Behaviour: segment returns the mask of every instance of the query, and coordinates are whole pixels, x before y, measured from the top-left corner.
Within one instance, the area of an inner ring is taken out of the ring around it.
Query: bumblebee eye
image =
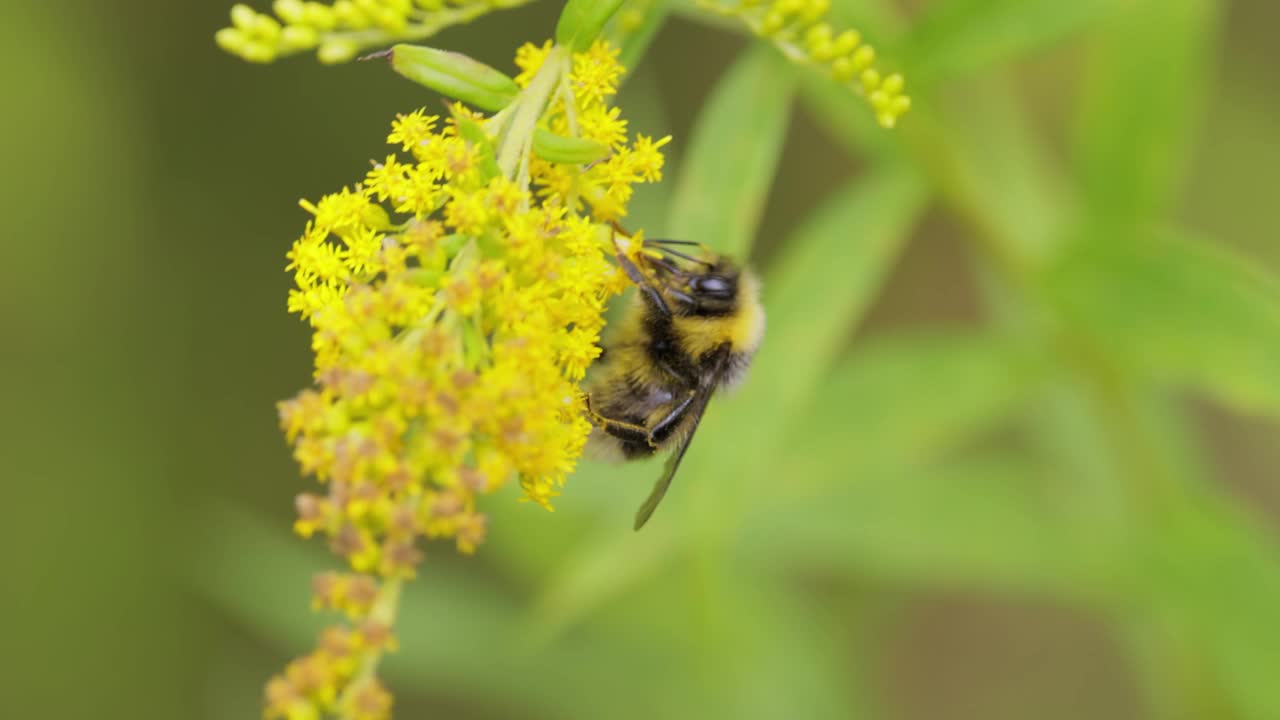
[[[731,297],[733,293],[733,283],[728,279],[721,276],[710,275],[694,278],[692,285],[695,292],[719,299],[727,299]]]

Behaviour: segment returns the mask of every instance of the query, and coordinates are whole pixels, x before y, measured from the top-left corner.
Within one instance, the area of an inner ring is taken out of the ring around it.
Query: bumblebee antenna
[[[646,241],[658,245],[674,245],[697,246],[702,244],[694,241],[667,239],[654,239]]]
[[[666,247],[661,248],[662,252],[682,259],[708,267],[715,267],[714,263],[695,258],[682,252],[676,251]]]

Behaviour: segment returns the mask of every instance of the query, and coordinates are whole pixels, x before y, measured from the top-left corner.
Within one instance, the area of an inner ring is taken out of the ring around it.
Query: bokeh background
[[[904,68],[918,107],[893,134],[870,128],[862,103],[804,78],[742,35],[675,13],[657,36],[620,98],[636,130],[673,135],[670,182],[637,198],[633,224],[746,248],[767,277],[770,335],[747,387],[713,407],[669,498],[644,533],[631,533],[630,517],[659,468],[583,466],[550,516],[505,492],[491,498],[492,538],[473,559],[435,547],[403,610],[402,650],[385,664],[400,718],[850,717],[898,720],[1052,718],[1280,718],[1280,484],[1280,306],[1276,192],[1280,185],[1279,5],[1259,0],[1105,0],[1071,3],[989,0],[836,0],[836,16],[860,23],[891,66]],[[290,536],[292,496],[305,487],[276,428],[274,405],[309,380],[307,329],[285,312],[284,252],[306,220],[298,204],[361,178],[396,113],[439,101],[379,66],[321,67],[308,56],[258,68],[218,52],[211,35],[227,22],[227,2],[73,1],[6,4],[0,15],[2,204],[7,238],[0,288],[5,388],[1,715],[16,718],[240,718],[257,716],[264,679],[309,647],[322,619],[308,613],[309,574],[335,565],[322,547]],[[445,32],[432,41],[507,69],[515,46],[550,36],[559,4],[548,0]]]

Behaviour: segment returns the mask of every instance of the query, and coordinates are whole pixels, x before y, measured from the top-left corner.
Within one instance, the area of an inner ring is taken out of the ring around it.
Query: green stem
[[[556,47],[548,54],[542,66],[529,84],[520,94],[514,104],[516,108],[506,134],[502,139],[498,155],[498,166],[507,178],[516,178],[523,158],[529,154],[533,133],[538,121],[558,86],[561,75],[567,69],[568,55],[564,48]]]
[[[1036,280],[1037,263],[979,197],[972,187],[973,176],[934,118],[923,110],[899,131],[915,163],[923,169],[949,209],[971,228],[970,238],[978,255],[986,260],[1001,282],[1038,314],[1049,319],[1046,341],[1071,357],[1070,366],[1087,391],[1096,423],[1110,440],[1110,450],[1117,467],[1130,479],[1130,494],[1135,505],[1155,509],[1169,498],[1168,478],[1156,449],[1142,429],[1143,419],[1134,404],[1134,391],[1127,377],[1093,343],[1067,321]]]
[[[579,127],[576,110],[575,98],[571,84],[566,74],[559,84],[558,92],[561,96],[564,105],[567,124],[571,136],[580,136]],[[566,206],[572,209],[578,207],[579,197],[579,184],[576,180],[571,186],[570,194],[567,199]],[[574,169],[575,173],[580,172],[580,166]]]

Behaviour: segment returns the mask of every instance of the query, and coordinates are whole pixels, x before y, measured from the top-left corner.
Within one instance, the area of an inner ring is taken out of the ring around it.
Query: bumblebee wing
[[[634,529],[638,531],[649,519],[665,495],[698,426],[711,394],[713,387],[709,385],[700,389],[686,412],[688,419],[688,430],[678,439],[675,447],[665,463],[663,472],[650,494],[636,513]]]
[[[648,497],[636,513],[634,529],[638,531],[649,519],[665,495],[700,423],[701,418],[714,391],[720,373],[724,365],[723,353],[711,375],[713,380],[705,383],[701,386],[686,412],[688,419],[688,430],[679,438],[673,451],[667,460],[662,474]]]

